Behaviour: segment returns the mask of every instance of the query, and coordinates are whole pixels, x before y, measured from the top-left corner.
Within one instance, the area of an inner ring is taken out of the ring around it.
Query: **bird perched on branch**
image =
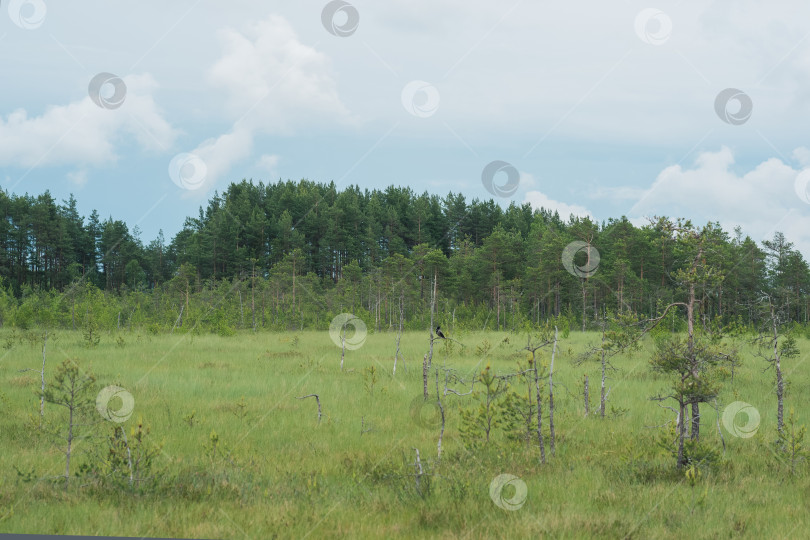
[[[440,329],[440,326],[437,326],[436,331],[437,336],[441,338],[442,339],[446,339],[445,335],[444,335]]]

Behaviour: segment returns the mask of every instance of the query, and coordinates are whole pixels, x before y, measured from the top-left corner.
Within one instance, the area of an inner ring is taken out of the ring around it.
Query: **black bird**
[[[436,331],[437,336],[443,339],[446,339],[445,335],[441,332],[440,327],[441,326],[437,326]]]

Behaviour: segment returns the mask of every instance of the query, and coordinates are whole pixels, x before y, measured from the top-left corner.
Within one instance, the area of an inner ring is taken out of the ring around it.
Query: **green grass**
[[[574,332],[560,343],[555,363],[557,453],[540,466],[539,451],[509,444],[498,430],[489,446],[468,451],[459,435],[460,409],[474,406],[473,397],[444,397],[447,419],[442,461],[435,460],[438,431],[413,420],[422,392],[421,360],[428,347],[425,333],[407,333],[402,340],[405,362],[391,378],[395,333],[370,334],[360,349],[347,352],[343,373],[339,370],[340,352],[325,332],[238,334],[232,337],[122,333],[123,347],[107,334],[96,348],[86,349],[80,333],[63,332],[48,342],[48,376],[66,356],[97,375],[99,388],[118,383],[134,395],[135,412],[124,425],[130,428],[140,417],[151,429],[151,439],[164,443],[157,486],[135,493],[74,482],[67,494],[53,478],[63,472],[64,459],[48,438],[32,427],[30,415],[38,415],[38,374],[18,372],[41,365],[41,343],[17,342],[0,359],[0,532],[136,536],[229,538],[475,538],[547,536],[567,538],[671,538],[796,537],[809,528],[810,474],[789,475],[768,447],[775,438],[776,406],[772,372],[746,348],[733,384],[726,378],[720,398],[723,405],[738,400],[753,404],[762,416],[755,437],[740,439],[723,430],[727,448],[723,454],[713,409],[703,405],[702,439],[722,453],[722,460],[692,483],[655,441],[674,414],[647,399],[668,387],[668,381],[648,369],[650,342],[642,351],[615,359],[608,408],[627,409],[626,413],[598,418],[599,364],[574,365],[572,360],[599,336]],[[517,360],[526,362],[525,335],[457,332],[452,336],[467,345],[448,354],[439,345],[433,362],[474,374],[488,364],[499,374],[515,370]],[[801,357],[784,362],[790,388],[786,401],[803,423],[810,423],[809,364],[804,363],[810,344],[801,340]],[[524,507],[510,512],[497,507],[489,497],[490,482],[502,472],[517,475],[528,485]],[[430,493],[421,497],[414,486],[415,447],[430,475]],[[103,451],[106,443],[102,437],[81,444],[72,469],[91,458],[87,450]],[[204,448],[213,429],[227,454],[211,457]],[[582,378],[590,376],[591,417],[583,417]],[[365,370],[372,365],[380,370],[373,395],[366,389]],[[324,416],[319,425],[315,400],[295,398],[312,392],[320,395]],[[484,359],[474,351],[486,339],[493,347]],[[99,420],[98,433],[110,435],[113,424]],[[56,406],[46,405],[46,419],[58,419]],[[237,405],[244,396],[245,414],[240,418]],[[431,373],[430,394],[435,399],[435,382]],[[193,426],[183,418],[194,412]],[[539,357],[548,363],[550,349]]]

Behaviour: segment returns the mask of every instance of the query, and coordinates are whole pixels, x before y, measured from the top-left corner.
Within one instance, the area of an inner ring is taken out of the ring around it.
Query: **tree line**
[[[711,222],[699,228],[702,241],[700,260],[686,252],[664,216],[637,227],[625,217],[599,222],[575,215],[564,220],[555,212],[512,203],[504,209],[493,200],[467,200],[463,194],[451,192],[445,197],[394,186],[371,190],[303,180],[267,184],[244,181],[230,184],[222,194],[217,193],[167,242],[162,232],[145,244],[138,229],[112,217],[101,219],[97,211],[81,217],[74,196],[58,204],[48,191],[37,196],[0,193],[0,277],[2,281],[1,322],[23,327],[38,323],[74,329],[92,322],[105,328],[135,326],[178,331],[201,327],[227,333],[239,328],[323,328],[337,313],[352,312],[377,331],[397,328],[401,316],[406,328],[423,328],[429,323],[432,280],[437,282],[436,315],[443,324],[502,330],[536,326],[552,318],[569,328],[597,328],[607,313],[628,312],[655,319],[666,305],[685,299],[687,292],[678,273],[708,267],[719,277],[698,291],[695,320],[704,327],[733,324],[756,326],[762,317],[757,303],[762,294],[778,295],[790,322],[807,323],[810,270],[802,254],[780,233],[758,244],[738,228],[730,232]],[[685,329],[684,317],[672,313],[671,329]]]

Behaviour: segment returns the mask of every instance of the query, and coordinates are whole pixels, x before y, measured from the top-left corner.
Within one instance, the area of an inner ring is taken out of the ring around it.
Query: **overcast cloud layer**
[[[480,198],[491,198],[481,174],[489,162],[503,160],[520,176],[519,186],[496,200],[505,205],[512,201],[602,220],[625,215],[640,224],[650,215],[683,216],[699,223],[712,219],[760,240],[780,229],[809,256],[810,250],[810,154],[805,125],[810,109],[810,4],[799,2],[718,1],[714,2],[610,3],[464,2],[453,0],[396,0],[335,5],[327,2],[192,1],[124,3],[33,1],[0,4],[0,55],[4,68],[0,121],[0,181],[4,189],[19,193],[49,190],[60,200],[75,192],[84,214],[94,208],[139,227],[148,241],[162,228],[169,236],[216,191],[241,178],[268,181],[305,178],[371,188],[397,184],[441,194],[453,191]],[[93,93],[90,81],[101,72],[119,78]],[[506,172],[495,177],[495,187],[509,178]],[[120,103],[116,83],[126,90]]]

